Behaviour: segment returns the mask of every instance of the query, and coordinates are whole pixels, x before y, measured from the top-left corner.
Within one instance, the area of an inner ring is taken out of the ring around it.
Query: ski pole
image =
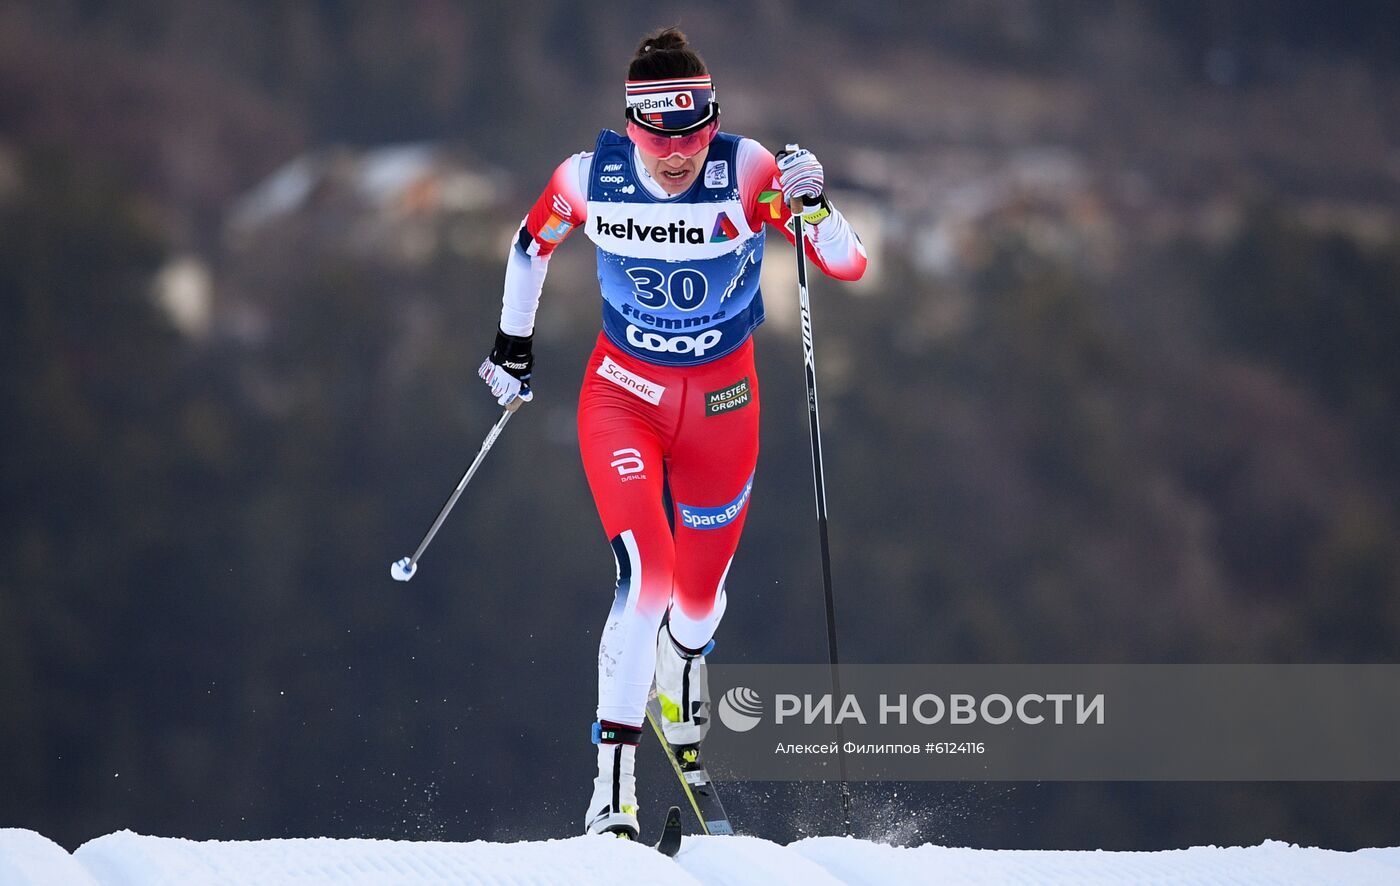
[[[800,197],[790,201],[796,242],[797,272],[811,443],[815,496],[825,597],[827,636],[833,693],[839,707],[842,697],[840,684],[836,618],[829,549],[826,506],[812,327],[807,280],[807,266],[803,238],[802,201]],[[846,836],[852,836],[851,794],[847,773],[847,763],[843,730],[839,719],[836,725],[839,770],[844,832]],[[797,151],[797,145],[788,145],[786,150]]]
[[[505,407],[501,416],[486,437],[479,451],[469,467],[441,509],[432,525],[412,555],[394,562],[391,566],[391,576],[398,581],[409,581],[415,574],[418,562],[438,531],[511,416],[518,410],[524,401],[518,397]]]

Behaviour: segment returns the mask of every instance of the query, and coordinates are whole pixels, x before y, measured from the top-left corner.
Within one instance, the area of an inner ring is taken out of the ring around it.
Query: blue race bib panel
[[[637,178],[630,139],[606,129],[598,137],[589,183],[586,234],[597,246],[598,273],[603,299],[603,330],[613,343],[641,360],[666,365],[698,365],[725,355],[737,349],[764,319],[759,276],[763,245],[763,233],[749,230],[734,169],[739,138],[720,132],[711,144],[701,173],[689,191],[670,200],[655,199]]]

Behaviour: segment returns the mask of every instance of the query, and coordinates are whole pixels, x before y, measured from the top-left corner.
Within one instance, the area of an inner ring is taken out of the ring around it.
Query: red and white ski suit
[[[615,596],[599,645],[599,721],[640,728],[653,675],[657,631],[669,608],[670,632],[678,645],[700,651],[711,639],[725,608],[725,580],[742,531],[758,453],[760,390],[754,367],[751,328],[763,319],[756,288],[764,225],[771,224],[794,242],[773,156],[754,140],[721,134],[711,146],[705,173],[688,192],[670,198],[648,174],[638,156],[605,131],[595,152],[575,154],[561,164],[523,222],[508,260],[501,329],[511,335],[531,335],[549,255],[574,230],[582,227],[599,246],[599,263],[606,319],[585,372],[578,407],[579,446],[588,482],[619,568]],[[866,268],[866,253],[846,220],[834,208],[830,217],[806,231],[806,253],[817,267],[836,279],[857,280]],[[743,268],[718,281],[713,271],[745,246]],[[740,320],[734,307],[746,286],[756,300]],[[671,500],[669,520],[663,491],[668,486]]]

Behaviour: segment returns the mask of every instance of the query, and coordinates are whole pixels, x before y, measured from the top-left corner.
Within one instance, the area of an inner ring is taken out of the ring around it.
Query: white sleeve
[[[590,152],[570,156],[556,171],[555,176],[527,217],[523,219],[509,250],[506,267],[500,324],[500,329],[508,335],[527,336],[532,334],[550,257],[559,240],[540,230],[547,216],[558,222],[561,214],[576,224],[586,218],[586,203],[584,199],[592,158]]]
[[[821,265],[830,274],[840,279],[852,279],[851,274],[857,279],[863,272],[868,257],[865,249],[850,223],[835,206],[829,206],[830,215],[816,225],[804,225],[804,237],[816,253]]]
[[[519,237],[510,248],[506,267],[504,291],[500,324],[501,331],[514,336],[528,336],[532,334],[536,315],[548,266],[549,256],[529,256],[519,246]]]

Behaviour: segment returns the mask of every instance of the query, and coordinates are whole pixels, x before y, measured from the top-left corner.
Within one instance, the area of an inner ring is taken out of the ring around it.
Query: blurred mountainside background
[[[644,30],[678,22],[711,66],[728,131],[812,147],[871,254],[869,277],[854,286],[815,279],[812,293],[843,659],[854,662],[1395,662],[1400,650],[1400,8],[1388,2],[948,3],[609,3],[309,2],[4,0],[0,10],[0,824],[33,828],[70,845],[120,827],[194,837],[309,835],[515,837],[573,833],[589,775],[594,655],[615,568],[583,482],[572,428],[578,383],[599,322],[592,248],[567,243],[553,260],[536,331],[536,401],[511,424],[409,587],[389,582],[387,564],[411,551],[497,414],[474,371],[491,346],[509,237],[556,164],[620,121],[625,65]],[[917,822],[902,837],[973,845],[1138,848],[1279,838],[1341,847],[1400,844],[1400,790],[1391,785],[920,786],[889,807]],[[774,236],[764,272],[769,323],[758,332],[764,448],[717,655],[728,661],[822,661],[820,587],[791,253]],[[735,801],[781,840],[831,823],[780,814],[780,787]]]

